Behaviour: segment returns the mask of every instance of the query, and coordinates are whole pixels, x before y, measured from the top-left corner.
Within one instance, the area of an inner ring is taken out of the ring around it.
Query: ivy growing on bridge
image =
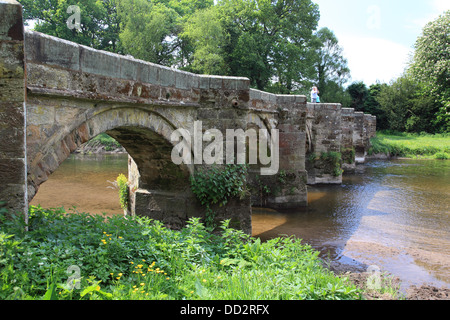
[[[209,227],[214,227],[214,221],[216,213],[213,209],[214,204],[220,207],[225,206],[231,198],[243,198],[249,193],[246,185],[248,169],[247,165],[239,164],[228,164],[224,166],[218,166],[214,165],[207,169],[198,171],[195,175],[190,177],[191,187],[192,191],[200,202],[206,209],[205,225]]]

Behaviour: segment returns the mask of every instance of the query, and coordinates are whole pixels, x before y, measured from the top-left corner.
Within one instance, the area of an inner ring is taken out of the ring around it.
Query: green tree
[[[174,59],[173,54],[176,48],[173,44],[173,39],[176,35],[178,14],[175,10],[155,1],[147,0],[123,0],[118,3],[117,11],[121,21],[120,39],[126,53],[130,54],[137,58],[163,65],[171,65]]]
[[[436,125],[441,128],[441,130],[450,132],[450,9],[434,21],[430,22],[424,28],[422,34],[417,40],[415,44],[415,52],[408,72],[418,81],[422,83],[423,87],[422,93],[426,98],[429,93],[440,107],[433,122]]]
[[[344,89],[343,85],[350,79],[350,69],[348,68],[347,61],[343,56],[343,50],[339,45],[338,40],[332,31],[327,28],[321,28],[315,35],[317,38],[317,46],[318,46],[315,66],[317,75],[317,84],[322,102],[334,102],[343,104],[344,106],[348,106],[350,102],[350,97]]]
[[[227,73],[231,75],[248,77],[251,81],[251,85],[259,89],[263,90],[270,86],[273,79],[279,83],[279,88],[288,93],[296,89],[302,81],[311,77],[314,71],[312,55],[310,49],[313,38],[313,32],[317,27],[319,16],[318,6],[309,0],[219,0],[216,8],[219,10],[226,41],[222,48],[227,69]]]
[[[326,92],[326,86],[328,82],[333,82],[341,86],[350,79],[350,69],[348,68],[347,61],[343,56],[343,50],[339,45],[338,40],[332,31],[327,28],[321,28],[316,34],[317,38],[320,43],[316,66],[318,80],[317,87],[323,96]]]
[[[376,98],[385,114],[387,119],[389,129],[397,131],[422,132],[422,131],[431,132],[437,131],[433,123],[437,109],[435,104],[431,95],[426,96],[421,93],[423,89],[423,85],[408,75],[404,75],[391,83],[389,86],[383,86],[378,94]]]
[[[382,89],[388,86],[387,84],[376,83],[368,87],[368,95],[364,103],[364,112],[368,113],[377,117],[377,129],[380,130],[389,129],[389,126],[386,115],[384,111],[381,107],[377,99],[378,96]]]
[[[119,29],[119,23],[115,4],[116,0],[85,0],[81,1],[71,0],[18,0],[23,6],[25,22],[35,21],[34,30],[95,48],[115,52],[120,52]],[[72,16],[73,12],[68,11],[69,6],[75,5],[80,8],[80,31],[75,28],[69,28],[66,21]]]
[[[349,85],[347,89],[347,91],[350,95],[351,99],[350,107],[355,109],[356,111],[360,111],[364,112],[365,106],[365,102],[369,94],[368,89],[364,82],[360,81],[359,82],[355,82]]]
[[[198,73],[222,75],[227,74],[227,70],[224,58],[224,52],[223,47],[226,41],[226,35],[222,25],[219,11],[214,6],[203,10],[200,10],[191,15],[185,24],[184,29],[180,36],[184,40],[189,41],[193,49],[190,64],[188,70]]]

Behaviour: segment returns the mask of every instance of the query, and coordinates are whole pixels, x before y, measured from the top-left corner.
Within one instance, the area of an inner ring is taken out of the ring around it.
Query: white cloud
[[[344,56],[347,58],[352,77],[352,81],[362,81],[368,86],[378,81],[387,83],[392,80],[400,76],[404,71],[409,60],[409,56],[412,50],[402,45],[385,39],[369,37],[366,38],[349,35],[340,37],[340,44],[344,50]]]
[[[419,18],[413,19],[405,27],[409,29],[417,30],[420,33],[426,24],[437,19],[441,15],[448,10],[450,10],[450,0],[431,0],[431,12]]]
[[[450,10],[450,1],[446,0],[433,0],[433,6],[440,14],[444,12],[445,11]]]

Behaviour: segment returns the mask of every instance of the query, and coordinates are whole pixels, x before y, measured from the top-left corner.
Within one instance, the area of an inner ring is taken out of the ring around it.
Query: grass
[[[264,243],[229,227],[227,220],[222,224],[220,234],[213,234],[196,218],[192,218],[184,229],[176,231],[165,228],[160,222],[144,218],[126,219],[120,216],[112,217],[97,216],[75,212],[68,214],[62,209],[44,209],[40,207],[30,207],[29,231],[25,232],[23,222],[18,218],[12,220],[3,218],[0,224],[0,299],[119,300],[200,300],[291,300],[311,300],[362,299],[361,291],[346,278],[336,276],[326,268],[318,257],[318,252],[296,238],[277,238]]]
[[[420,158],[429,159],[450,159],[450,134],[425,134],[427,133],[418,134],[383,131],[377,133],[376,137],[371,139],[372,146],[369,151],[369,154],[386,154],[395,157]]]

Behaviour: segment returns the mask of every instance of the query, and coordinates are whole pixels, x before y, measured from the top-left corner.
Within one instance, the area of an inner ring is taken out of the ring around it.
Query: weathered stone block
[[[154,64],[150,63],[140,62],[138,67],[139,73],[138,81],[155,85],[159,85],[159,75],[160,67]]]
[[[121,78],[121,56],[114,54],[109,52],[96,50],[85,46],[80,46],[80,70],[83,72],[90,73],[103,76],[115,78]]]
[[[2,185],[11,184],[24,184],[25,179],[25,173],[24,168],[25,166],[24,159],[17,158],[15,159],[0,159],[0,168]],[[8,200],[6,199],[0,199],[1,200]]]
[[[25,34],[25,52],[26,60],[41,64],[52,65],[67,69],[78,71],[80,68],[80,45],[72,42],[54,37],[41,33],[33,31],[27,31]]]
[[[174,87],[176,83],[176,75],[174,71],[170,68],[164,67],[160,67],[159,72],[159,84],[164,87]]]
[[[128,80],[132,80],[134,81],[138,80],[138,69],[142,66],[140,65],[142,64],[135,60],[128,57],[121,57],[120,60],[120,78]]]
[[[6,40],[7,41],[23,41],[23,31],[24,31],[22,19],[22,7],[17,1],[11,0],[2,0],[0,3],[0,41]]]
[[[186,72],[180,71],[176,71],[176,88],[183,89],[191,89],[197,87],[198,87],[198,78],[193,75],[193,74]]]

